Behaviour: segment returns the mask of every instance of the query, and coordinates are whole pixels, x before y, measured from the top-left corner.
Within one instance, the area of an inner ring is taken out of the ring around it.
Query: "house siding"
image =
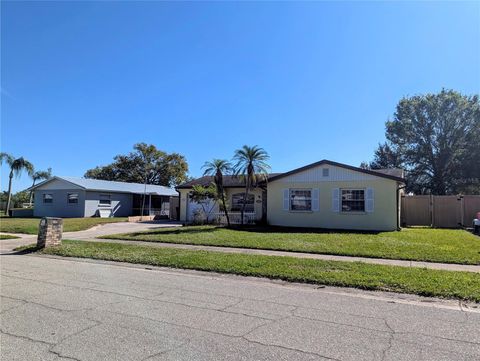
[[[373,176],[373,179],[353,179],[342,181],[331,181],[321,180],[311,181],[307,178],[300,178],[293,176],[268,183],[267,202],[267,222],[272,225],[298,227],[312,227],[334,229],[369,230],[382,230],[389,231],[397,229],[397,203],[396,198],[397,182],[392,180]],[[332,211],[332,193],[334,188],[372,188],[374,192],[374,207],[372,212],[346,213]],[[292,188],[319,188],[319,211],[313,212],[296,212],[283,209],[284,189]]]
[[[336,166],[326,164],[312,168],[274,180],[274,182],[291,183],[291,182],[300,183],[331,182],[334,181],[366,181],[384,179],[384,178]],[[328,170],[328,176],[323,174],[324,170]]]
[[[61,217],[65,218],[84,217],[85,205],[85,192],[83,189],[62,187],[64,189],[50,189],[50,187],[47,187],[35,190],[34,195],[34,217]],[[68,193],[78,193],[78,203],[74,204],[68,203]],[[53,199],[53,203],[43,203],[43,198],[44,194],[52,194]]]
[[[86,191],[85,206],[85,217],[90,217],[98,215],[97,212],[100,209],[112,209],[114,217],[124,217],[128,216],[132,214],[133,199],[133,195],[128,193],[123,193],[103,191]],[[110,194],[111,204],[109,207],[99,206],[100,194]]]

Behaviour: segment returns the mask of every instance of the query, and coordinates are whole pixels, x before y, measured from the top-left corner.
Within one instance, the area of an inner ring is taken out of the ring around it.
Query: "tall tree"
[[[114,158],[114,162],[105,166],[101,166],[88,170],[84,176],[88,178],[139,183],[143,183],[167,186],[175,186],[187,180],[188,166],[185,157],[177,153],[167,153],[158,149],[153,145],[149,145],[145,143],[139,143],[134,145],[134,150],[126,155],[118,155]]]
[[[22,172],[25,171],[31,176],[34,169],[32,164],[28,161],[22,157],[17,158],[7,153],[2,152],[0,155],[0,163],[3,164],[4,162],[8,164],[10,168],[9,179],[8,192],[7,201],[6,205],[5,210],[6,215],[8,215],[10,207],[11,199],[12,181],[14,176],[19,177]]]
[[[389,143],[379,144],[379,145],[374,154],[374,160],[370,163],[368,167],[372,169],[391,168],[401,168],[403,165],[402,155],[398,151],[394,151],[389,145]]]
[[[407,190],[415,193],[450,194],[465,192],[480,192],[480,124],[480,103],[478,95],[466,96],[452,90],[443,90],[437,94],[429,94],[403,98],[397,105],[393,120],[386,122],[386,134],[387,142],[379,146],[375,153],[374,161],[369,165],[374,169],[386,167],[400,167],[405,169],[407,174]]]
[[[235,175],[242,176],[245,180],[245,189],[243,202],[241,212],[241,223],[243,226],[244,220],[244,216],[247,199],[249,191],[256,187],[258,185],[259,181],[266,180],[270,167],[267,163],[269,156],[267,152],[262,148],[257,146],[250,146],[244,145],[243,147],[235,151],[233,160],[235,161],[234,170]]]
[[[227,221],[227,226],[230,227],[230,222],[229,215],[226,203],[224,187],[223,180],[223,175],[230,173],[232,169],[232,165],[227,160],[217,159],[213,159],[213,161],[207,162],[203,165],[204,171],[204,175],[214,176],[214,182],[217,190],[217,194],[221,197],[222,204]]]
[[[37,181],[44,180],[51,178],[52,173],[52,169],[48,167],[47,171],[34,171],[31,175],[33,182],[31,187],[32,189],[35,185]],[[33,196],[33,189],[30,190],[29,201],[30,205],[32,204]]]

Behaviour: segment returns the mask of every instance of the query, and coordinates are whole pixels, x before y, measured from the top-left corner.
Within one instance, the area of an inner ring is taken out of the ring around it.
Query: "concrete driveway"
[[[181,223],[169,221],[152,221],[150,222],[141,222],[137,223],[131,222],[125,222],[109,223],[95,226],[87,230],[74,232],[63,232],[63,238],[65,239],[88,240],[96,237],[110,234],[125,233],[138,232],[152,230],[165,227],[176,227],[181,226]],[[25,245],[36,243],[37,235],[6,233],[3,234],[13,234],[21,238],[18,239],[6,240],[0,241],[0,254],[5,253],[10,253],[14,248]]]
[[[1,360],[196,360],[416,360],[480,360],[480,315],[476,309],[458,303],[411,296],[294,284],[242,277],[80,260],[50,258],[34,255],[4,255],[0,257],[1,277]]]

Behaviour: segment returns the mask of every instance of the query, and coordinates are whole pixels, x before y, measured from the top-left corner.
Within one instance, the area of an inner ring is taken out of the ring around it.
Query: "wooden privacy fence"
[[[431,226],[441,228],[448,228],[471,227],[474,218],[477,212],[480,212],[480,195],[446,196],[418,195],[407,196],[401,197],[401,222],[402,226]]]

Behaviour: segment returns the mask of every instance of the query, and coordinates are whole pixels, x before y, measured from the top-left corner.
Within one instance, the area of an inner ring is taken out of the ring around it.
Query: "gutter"
[[[396,211],[397,227],[397,231],[399,231],[401,230],[400,219],[400,211],[401,213],[400,204],[400,190],[406,188],[406,185],[404,184],[402,185],[397,187],[396,196]]]

